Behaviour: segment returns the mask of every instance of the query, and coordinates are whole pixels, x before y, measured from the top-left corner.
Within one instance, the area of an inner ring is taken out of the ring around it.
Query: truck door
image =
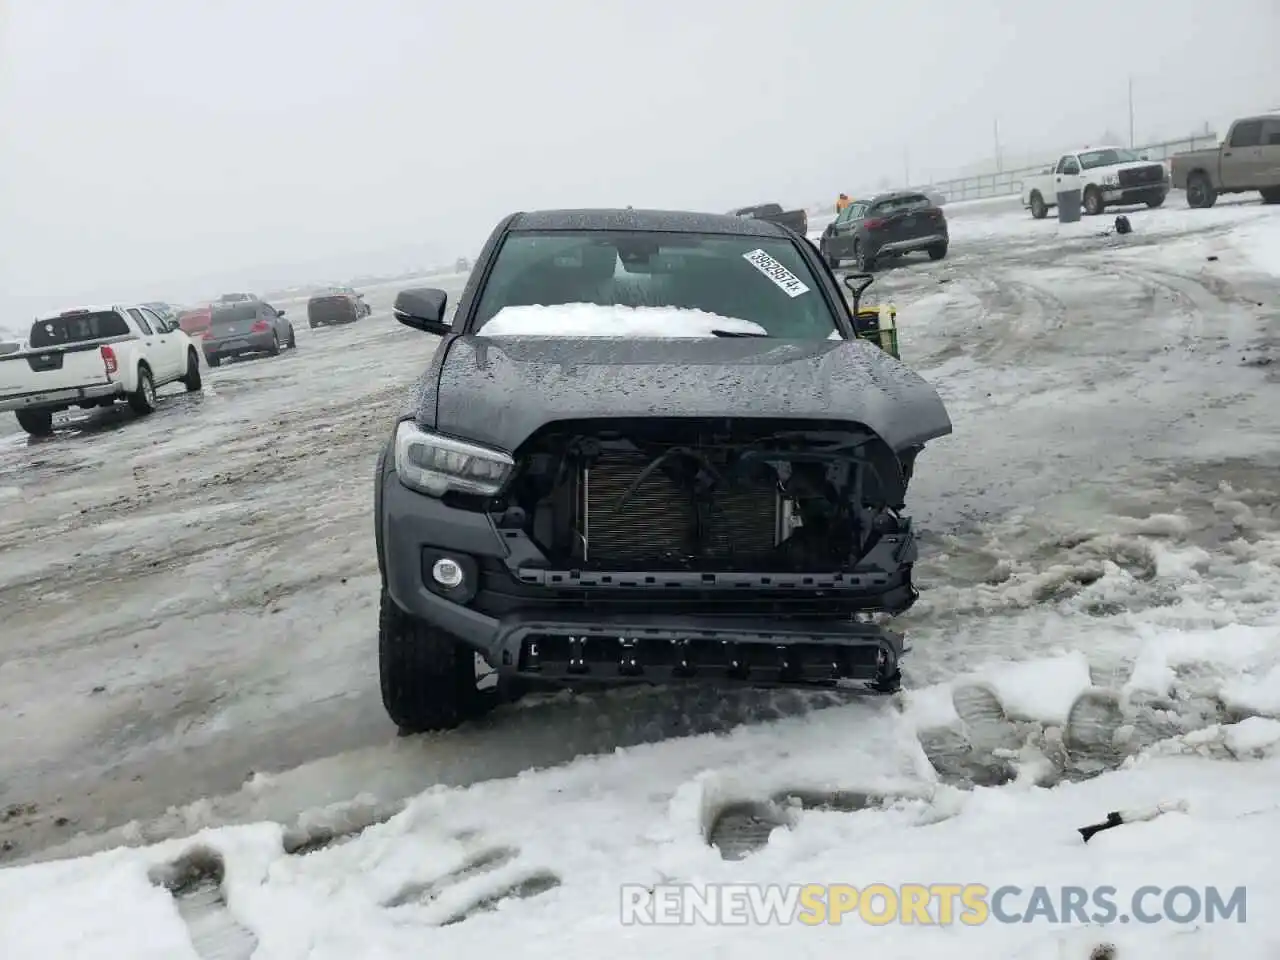
[[[1261,124],[1261,141],[1259,149],[1261,157],[1261,181],[1258,187],[1280,188],[1280,119],[1266,119]]]
[[[165,372],[157,374],[164,379],[180,377],[186,370],[186,350],[182,338],[178,335],[176,325],[172,326],[169,320],[146,308],[140,308],[143,314],[157,334],[158,362]]]
[[[1054,181],[1055,196],[1052,202],[1056,202],[1056,194],[1082,189],[1081,169],[1078,158],[1074,155],[1063,155],[1055,168]]]
[[[1231,130],[1229,142],[1222,148],[1219,175],[1223,187],[1230,189],[1256,189],[1268,185],[1265,173],[1266,164],[1262,148],[1262,119],[1239,121]]]

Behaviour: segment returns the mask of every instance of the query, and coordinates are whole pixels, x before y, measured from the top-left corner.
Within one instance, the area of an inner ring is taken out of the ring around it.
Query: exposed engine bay
[[[883,535],[905,529],[894,504],[901,504],[905,480],[899,459],[879,437],[854,423],[759,420],[640,419],[553,424],[524,445],[505,500],[501,526],[522,528],[552,563],[584,570],[627,570],[783,573],[851,571]]]

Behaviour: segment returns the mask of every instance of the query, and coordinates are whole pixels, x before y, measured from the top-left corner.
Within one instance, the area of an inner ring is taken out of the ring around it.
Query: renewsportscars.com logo
[[[1049,886],[1022,887],[957,884],[874,884],[861,888],[847,884],[766,885],[752,884],[709,884],[625,885],[621,891],[621,922],[625,925],[836,925],[846,922],[873,925],[961,925],[1050,923],[1055,924],[1171,923],[1188,924],[1247,921],[1247,892],[1245,887],[1143,886],[1124,896],[1115,887]]]

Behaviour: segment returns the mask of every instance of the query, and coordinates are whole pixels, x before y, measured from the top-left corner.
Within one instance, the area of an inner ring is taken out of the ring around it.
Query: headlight
[[[1118,186],[1119,182],[1118,173],[1108,173],[1103,176],[1102,183],[1105,186]]]
[[[501,451],[472,444],[424,431],[410,421],[402,421],[397,428],[395,443],[395,468],[399,478],[407,487],[437,497],[451,491],[489,496],[497,494],[514,468],[514,462],[511,456]]]

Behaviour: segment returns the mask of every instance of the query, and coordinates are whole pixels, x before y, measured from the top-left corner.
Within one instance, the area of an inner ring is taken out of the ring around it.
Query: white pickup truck
[[[199,349],[177,325],[143,306],[80,307],[35,319],[27,340],[16,350],[0,353],[0,411],[14,411],[21,428],[38,437],[51,433],[53,414],[76,406],[84,409],[109,406],[123,398],[140,414],[155,410],[157,388],[172,382],[183,382],[190,393],[202,389]]]
[[[1170,189],[1168,172],[1162,162],[1149,160],[1147,156],[1121,147],[1098,147],[1083,149],[1062,155],[1054,166],[1022,181],[1022,203],[1036,219],[1043,219],[1051,208],[1056,207],[1058,193],[1081,190],[1084,213],[1098,216],[1109,206],[1145,204],[1153,209],[1162,205]]]

